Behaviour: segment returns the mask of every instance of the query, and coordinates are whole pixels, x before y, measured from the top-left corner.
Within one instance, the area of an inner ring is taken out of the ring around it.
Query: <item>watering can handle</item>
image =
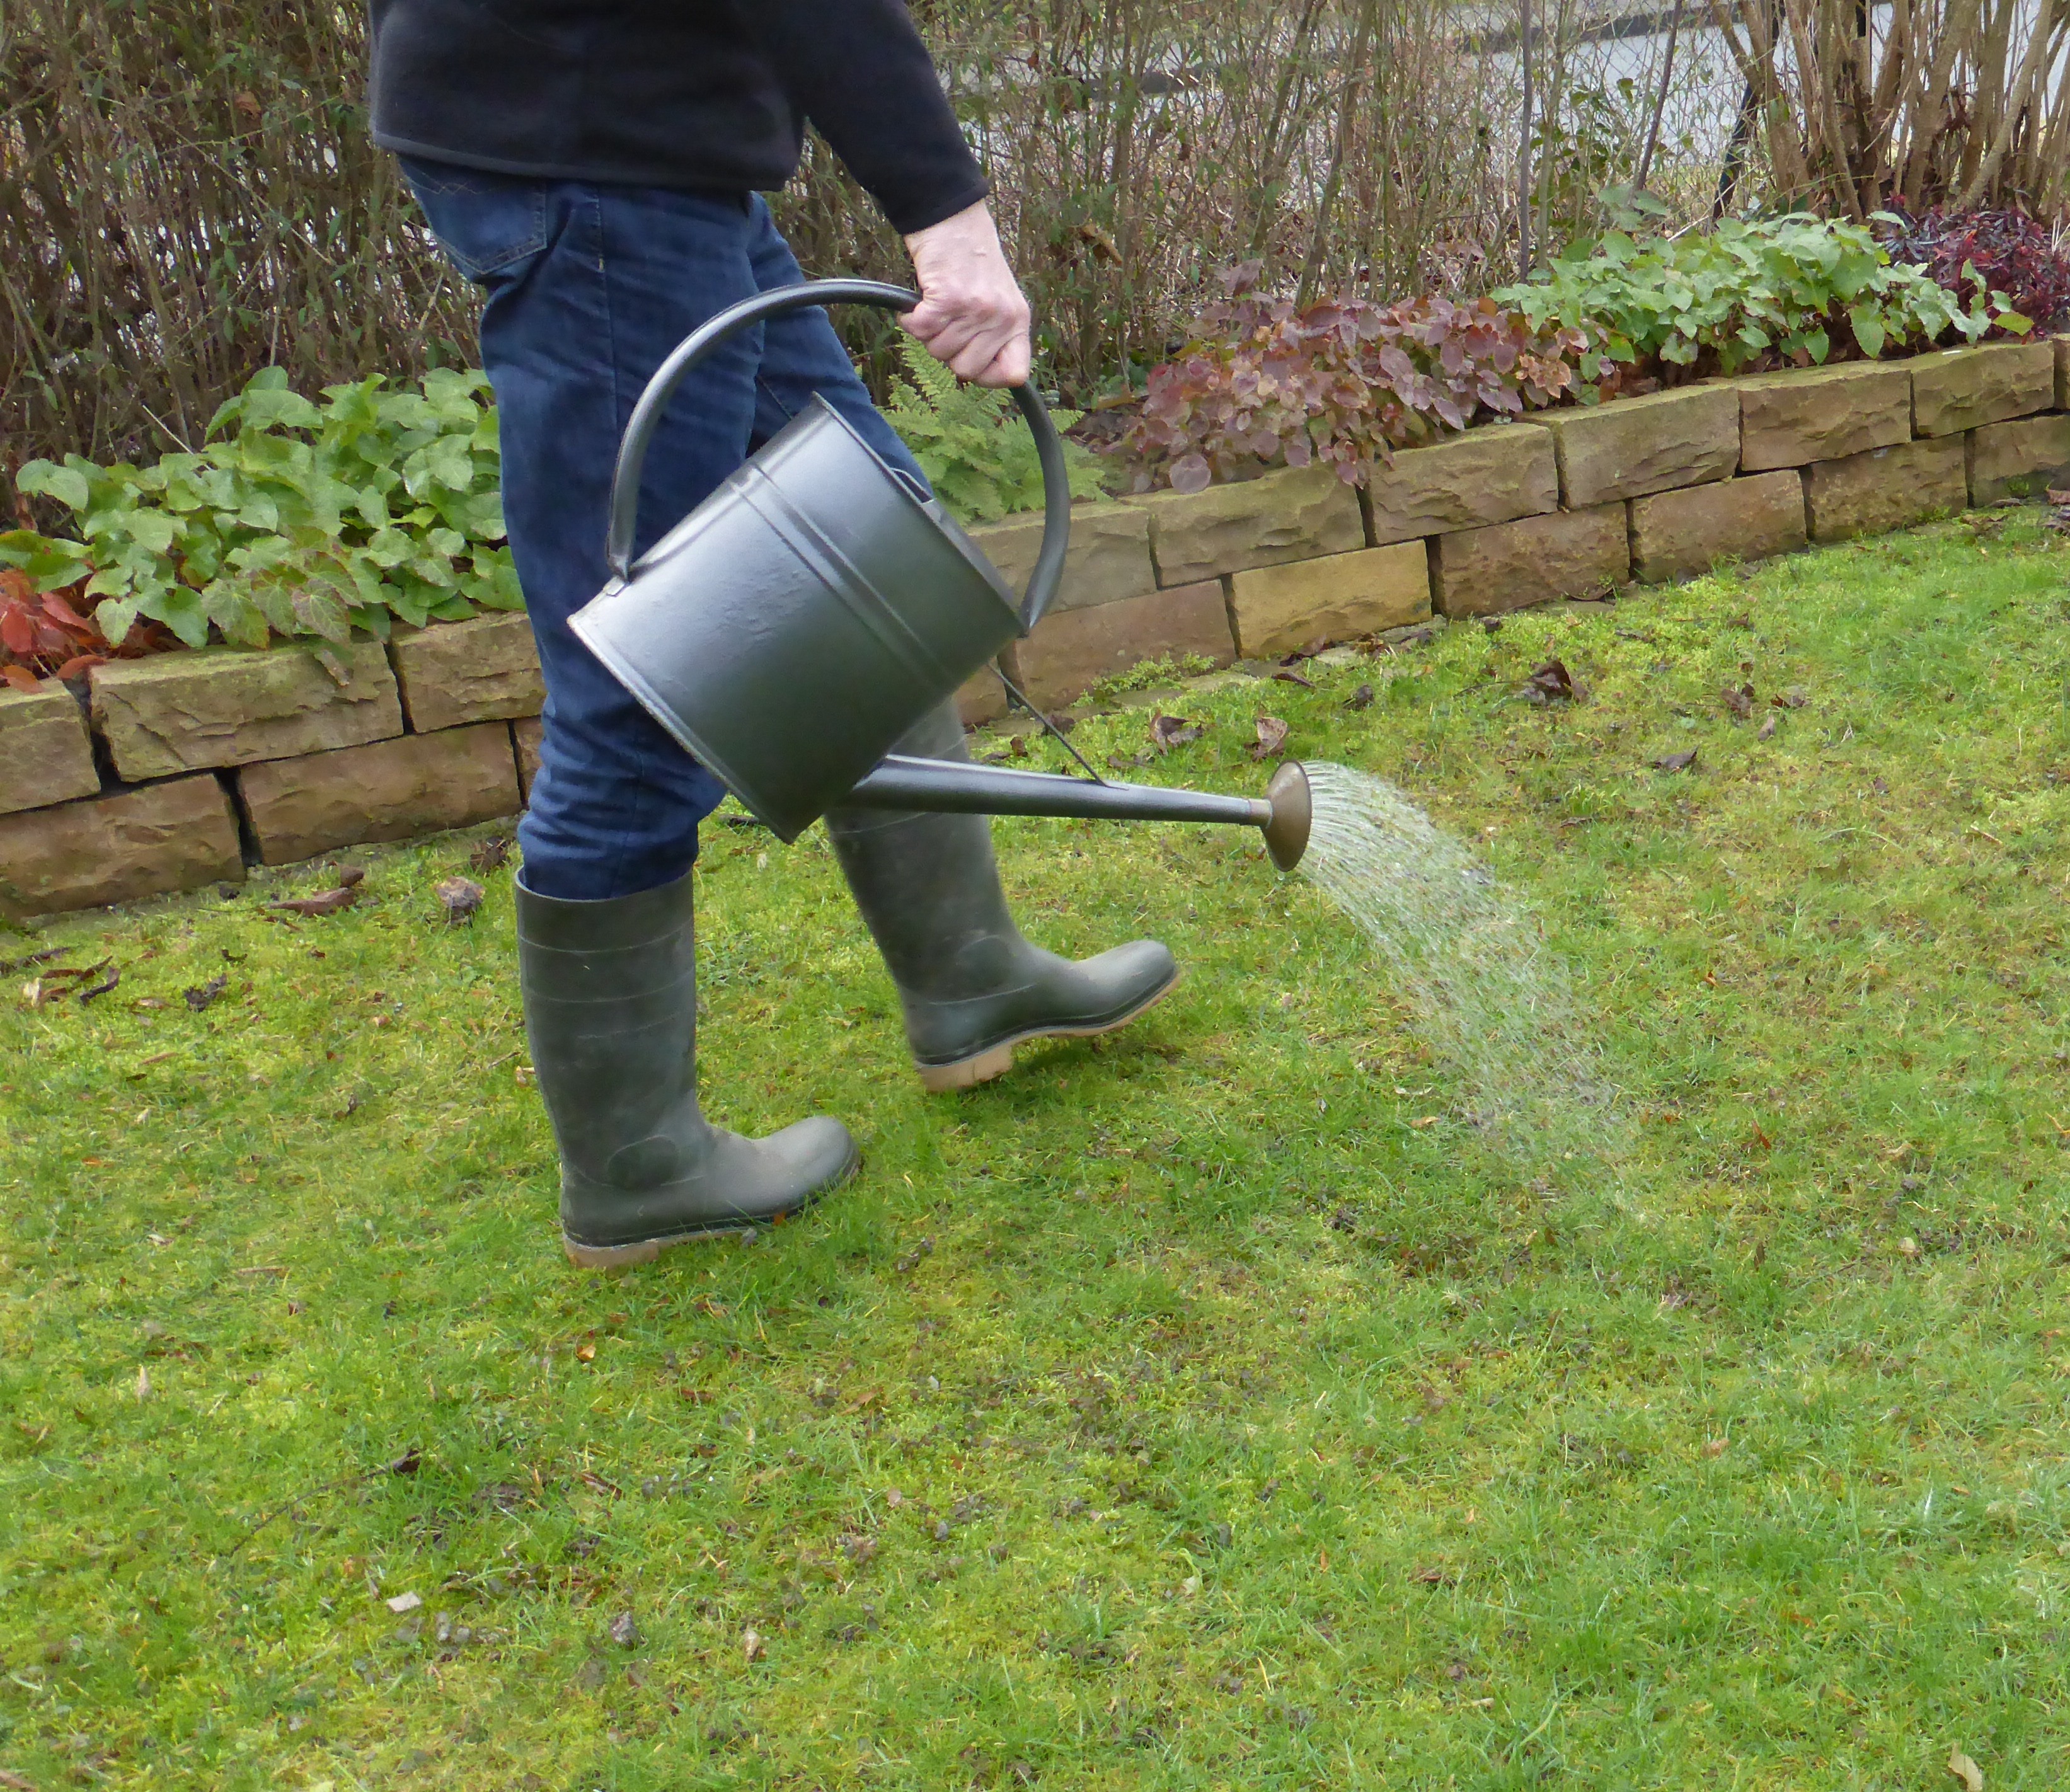
[[[867,304],[903,313],[920,303],[918,293],[890,284],[853,279],[832,279],[801,283],[759,293],[718,313],[681,343],[652,375],[635,406],[619,451],[610,500],[607,557],[612,573],[620,580],[629,576],[641,472],[650,439],[681,378],[726,338],[751,325],[793,309],[837,302]],[[1068,542],[1071,497],[1062,444],[1047,410],[1029,384],[1009,388],[1035,439],[1045,487],[1045,523],[1040,551],[1020,610],[1022,634],[1029,632],[1049,608],[1060,583]]]

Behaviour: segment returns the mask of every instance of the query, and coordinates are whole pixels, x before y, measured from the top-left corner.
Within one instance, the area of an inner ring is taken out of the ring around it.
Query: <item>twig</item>
[[[1670,22],[1660,82],[1651,117],[1634,185],[1641,193],[1647,190],[1651,162],[1656,149],[1659,132],[1668,96],[1683,11],[1683,0],[1676,0]]]

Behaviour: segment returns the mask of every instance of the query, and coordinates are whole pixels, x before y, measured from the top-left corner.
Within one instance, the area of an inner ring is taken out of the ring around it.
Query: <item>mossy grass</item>
[[[1598,608],[1530,613],[1287,683],[1229,685],[1180,706],[1209,732],[1133,775],[1250,788],[1256,714],[1289,721],[1288,750],[1393,777],[1482,845],[1570,965],[1630,1118],[1626,1156],[1528,1176],[1476,1137],[1349,926],[1232,832],[1002,823],[1002,858],[1029,932],[1078,952],[1153,931],[1188,966],[1176,995],[1127,1033],[1025,1054],[1013,1077],[955,1099],[923,1099],[903,1058],[893,996],[823,845],[714,824],[702,865],[705,1086],[715,1116],[747,1130],[830,1110],[863,1139],[861,1178],[802,1221],[613,1278],[576,1274],[558,1252],[550,1137],[526,1072],[504,871],[471,926],[445,926],[432,886],[467,863],[468,840],[372,852],[358,906],[289,927],[260,904],[330,882],[321,865],[0,942],[4,958],[63,943],[123,973],[106,996],[0,1008],[0,1766],[35,1787],[1930,1787],[1959,1746],[1994,1789],[2062,1785],[2070,1736],[2066,1179],[2070,1052],[2064,1021],[2066,560],[2027,512],[1827,550]],[[1098,761],[1148,746],[1146,716],[1086,719],[1072,738]],[[1552,653],[1590,689],[1579,705],[1534,707],[1519,693]]]

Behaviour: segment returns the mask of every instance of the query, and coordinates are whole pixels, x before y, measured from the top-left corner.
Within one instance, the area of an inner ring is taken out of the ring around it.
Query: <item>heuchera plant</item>
[[[80,591],[39,591],[32,577],[18,566],[6,563],[10,542],[18,546],[26,532],[11,532],[0,538],[0,682],[19,690],[35,690],[44,677],[72,679],[112,657],[133,657],[178,644],[168,632],[140,620],[117,648],[108,645],[89,616],[82,615],[73,601]]]
[[[1893,263],[1921,266],[1941,285],[1958,292],[2001,293],[2015,310],[2046,329],[2070,319],[2070,256],[2052,227],[2020,211],[2008,210],[1946,211],[1934,207],[1914,217],[1898,209],[1876,215],[1884,248]]]
[[[1224,276],[1227,297],[1209,308],[1185,351],[1150,374],[1145,396],[1121,444],[1139,460],[1136,488],[1148,490],[1162,475],[1176,491],[1189,492],[1268,466],[1331,464],[1347,485],[1364,485],[1374,461],[1391,460],[1391,451],[1483,419],[1550,406],[1569,395],[1589,338],[1582,329],[1556,320],[1538,324],[1487,299],[1462,304],[1431,297],[1385,306],[1346,295],[1302,307],[1258,290],[1262,264],[1253,260]]]

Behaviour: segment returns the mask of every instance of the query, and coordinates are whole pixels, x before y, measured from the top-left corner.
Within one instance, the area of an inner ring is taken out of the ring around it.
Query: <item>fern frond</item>
[[[914,342],[908,340],[902,343],[902,357],[910,377],[930,406],[939,412],[950,407],[959,395],[959,383],[948,368]]]

